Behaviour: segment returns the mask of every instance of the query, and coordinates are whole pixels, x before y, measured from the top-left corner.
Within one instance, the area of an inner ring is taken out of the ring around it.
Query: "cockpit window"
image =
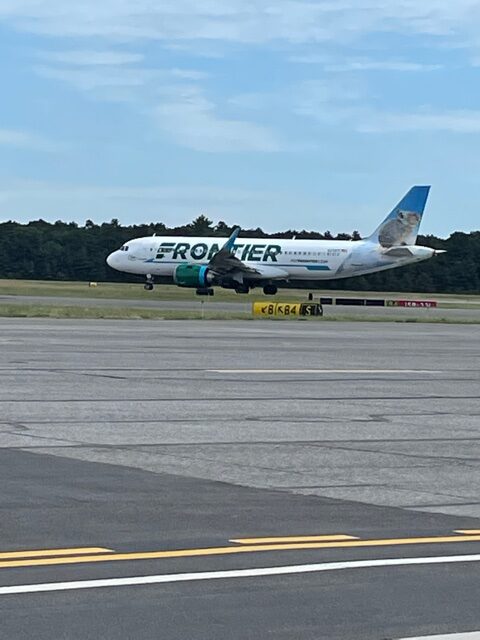
[[[128,245],[124,245],[120,247],[120,250],[123,251],[128,251],[129,247]]]

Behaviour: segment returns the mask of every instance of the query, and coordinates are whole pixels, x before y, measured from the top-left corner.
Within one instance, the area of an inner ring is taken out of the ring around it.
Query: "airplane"
[[[106,260],[110,267],[120,272],[146,276],[145,290],[152,290],[155,283],[174,283],[180,287],[194,288],[198,295],[213,295],[215,285],[244,294],[255,288],[262,287],[265,295],[275,295],[279,288],[296,288],[306,289],[319,288],[324,280],[358,276],[419,262],[445,251],[415,245],[430,186],[413,186],[371,235],[361,240],[306,240],[271,238],[239,238],[240,227],[236,228],[221,247],[217,237],[155,236],[132,239],[108,256]]]

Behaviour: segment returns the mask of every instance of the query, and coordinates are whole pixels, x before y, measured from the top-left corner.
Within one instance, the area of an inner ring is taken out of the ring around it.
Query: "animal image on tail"
[[[386,248],[394,246],[405,245],[413,245],[415,242],[421,218],[421,214],[410,211],[405,211],[397,209],[395,217],[386,220],[379,230],[378,234],[378,238],[380,245]]]

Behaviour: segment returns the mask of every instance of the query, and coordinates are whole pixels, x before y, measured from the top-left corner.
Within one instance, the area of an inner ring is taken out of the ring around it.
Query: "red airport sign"
[[[405,300],[399,299],[401,300],[387,300],[387,306],[407,307],[412,308],[433,308],[437,307],[437,301],[429,300]]]

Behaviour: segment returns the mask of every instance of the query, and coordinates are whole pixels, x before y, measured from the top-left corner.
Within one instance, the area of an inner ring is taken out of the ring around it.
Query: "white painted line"
[[[206,369],[205,372],[214,373],[262,373],[260,374],[269,373],[319,373],[326,374],[337,373],[360,374],[395,374],[400,373],[423,374],[433,374],[440,373],[440,371],[434,370],[395,369]]]
[[[19,585],[0,587],[0,595],[4,595],[73,590],[106,587],[113,587],[210,580],[215,579],[229,579],[255,577],[310,573],[348,569],[357,569],[396,566],[457,563],[480,562],[480,554],[472,555],[408,558],[382,559],[311,564],[234,570],[156,575],[120,578],[87,580],[64,582]]]
[[[401,640],[480,640],[480,631],[476,631],[472,632],[447,634],[425,636],[419,636],[400,639]]]

